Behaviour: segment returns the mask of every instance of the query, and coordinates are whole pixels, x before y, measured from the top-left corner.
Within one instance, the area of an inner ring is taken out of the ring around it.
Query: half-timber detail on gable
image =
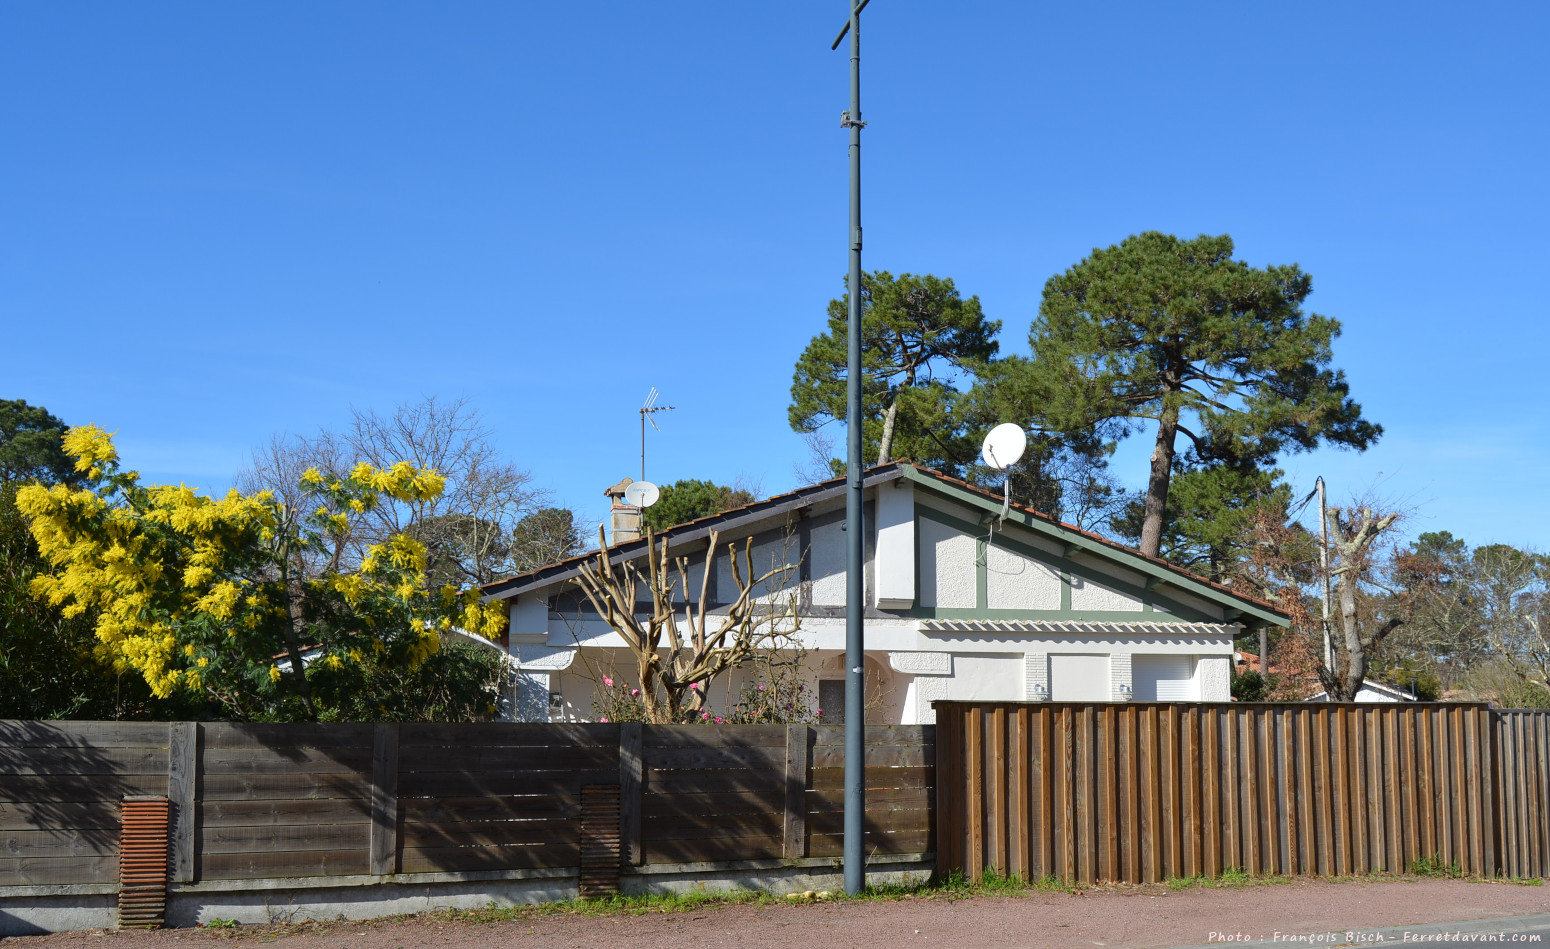
[[[886,720],[905,724],[933,721],[935,699],[1110,701],[1137,699],[1226,700],[1234,636],[1247,628],[1288,623],[1277,608],[1014,505],[1004,510],[1000,497],[938,474],[899,463],[866,472],[864,602],[867,674],[891,691]],[[778,569],[779,579],[754,592],[769,607],[794,608],[800,619],[805,669],[815,694],[835,693],[844,674],[845,580],[844,482],[835,480],[658,534],[673,559],[684,557],[691,599],[704,590],[711,612],[724,610],[736,591],[729,554],[750,544],[753,575]],[[624,641],[606,625],[572,583],[585,558],[574,558],[485,588],[488,596],[510,601],[513,663],[520,672],[515,706],[569,719],[589,717],[594,685],[601,677],[633,674]],[[645,557],[643,541],[612,549],[614,562]],[[705,562],[711,528],[721,535],[708,573]]]

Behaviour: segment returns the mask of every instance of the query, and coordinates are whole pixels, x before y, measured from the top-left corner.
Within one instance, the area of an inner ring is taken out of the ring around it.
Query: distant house
[[[1353,700],[1357,702],[1385,703],[1417,701],[1415,695],[1406,689],[1390,684],[1364,678],[1362,685]],[[1307,699],[1314,702],[1329,702],[1328,693],[1321,691]]]
[[[865,584],[866,670],[875,701],[868,720],[902,723],[932,722],[935,699],[1022,701],[1229,700],[1234,636],[1250,628],[1288,625],[1287,614],[1270,604],[1016,504],[1003,516],[1003,497],[928,469],[895,462],[865,472]],[[845,563],[844,480],[836,479],[663,531],[671,552],[702,560],[711,528],[727,540],[754,540],[755,571],[788,565],[808,664],[805,673],[830,722],[837,718],[843,686]],[[485,586],[485,597],[510,603],[509,652],[518,671],[513,714],[523,720],[585,720],[591,718],[595,683],[604,676],[632,678],[636,665],[620,637],[606,626],[571,585],[586,557],[575,557]],[[723,606],[733,580],[723,544],[712,568],[709,600]],[[612,545],[616,558],[644,557],[645,540],[625,540]],[[739,691],[735,679],[711,698],[713,706]],[[615,507],[615,527],[627,526],[633,508]]]

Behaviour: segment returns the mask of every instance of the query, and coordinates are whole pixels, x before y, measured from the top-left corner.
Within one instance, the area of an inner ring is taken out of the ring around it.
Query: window
[[[1132,664],[1133,698],[1138,701],[1198,701],[1199,695],[1194,679],[1195,657],[1182,655],[1138,655],[1133,657]]]

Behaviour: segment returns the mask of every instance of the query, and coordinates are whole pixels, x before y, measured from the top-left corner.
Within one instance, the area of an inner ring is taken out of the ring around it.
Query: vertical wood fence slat
[[[622,859],[628,865],[641,865],[645,859],[643,840],[643,820],[642,816],[644,785],[643,725],[638,722],[627,722],[620,725],[618,757],[620,796],[620,843]],[[786,814],[789,823],[791,803],[790,771],[788,767],[786,778]],[[804,768],[800,782],[805,791],[806,726],[800,726],[804,730],[801,742]],[[791,828],[788,822],[786,829],[788,842]],[[805,810],[798,819],[805,822]],[[800,846],[805,848],[805,834]],[[788,756],[790,739],[788,732]]]
[[[986,831],[987,861],[1003,875],[1007,873],[1009,848],[1007,841],[1006,792],[1008,785],[1006,754],[1006,732],[1007,710],[1004,705],[997,705],[988,711],[987,735],[988,763],[986,805]]]
[[[968,785],[966,798],[968,837],[968,867],[970,881],[981,882],[986,863],[984,846],[985,794],[983,720],[983,711],[978,706],[967,709],[965,753],[967,758],[966,776]]]
[[[805,725],[787,725],[785,744],[783,837],[782,850],[784,858],[793,859],[807,856],[806,815],[810,727]],[[625,793],[621,780],[621,797]],[[621,755],[623,752],[623,735],[621,741]]]
[[[1031,710],[1025,706],[1017,707],[1013,729],[1011,759],[1013,786],[1009,799],[1011,815],[1009,835],[1009,854],[1010,872],[1025,880],[1032,879],[1034,861],[1030,857],[1032,838],[1030,826],[1032,746]]]
[[[195,823],[197,792],[199,724],[192,722],[174,722],[169,725],[168,789],[169,817],[170,882],[186,883],[195,881]]]
[[[398,849],[397,829],[398,823],[399,729],[398,723],[379,723],[373,729],[371,801],[368,863],[371,874],[386,875],[396,872]]]

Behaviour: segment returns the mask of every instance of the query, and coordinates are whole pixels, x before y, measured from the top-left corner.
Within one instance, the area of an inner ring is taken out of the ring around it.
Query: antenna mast
[[[641,459],[641,481],[645,481],[645,446],[646,424],[649,420],[653,429],[660,431],[660,429],[650,415],[659,412],[673,410],[675,406],[656,406],[655,403],[659,396],[658,390],[653,386],[650,390],[642,407],[638,411],[640,415]]]

